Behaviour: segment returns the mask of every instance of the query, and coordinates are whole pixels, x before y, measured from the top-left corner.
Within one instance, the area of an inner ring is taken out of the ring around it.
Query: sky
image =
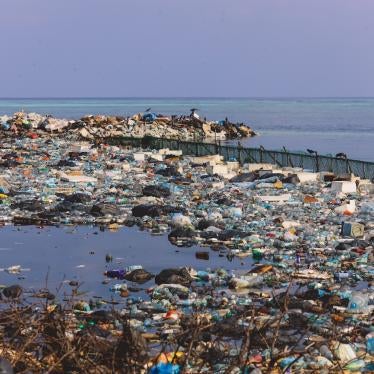
[[[332,97],[374,96],[374,0],[62,0],[0,0],[0,97],[299,97]]]

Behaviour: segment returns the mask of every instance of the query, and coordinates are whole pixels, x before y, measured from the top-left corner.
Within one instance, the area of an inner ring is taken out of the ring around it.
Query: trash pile
[[[281,168],[271,164],[240,164],[236,160],[224,161],[220,155],[192,157],[173,150],[146,151],[58,139],[37,137],[33,139],[4,140],[0,152],[0,220],[3,224],[38,225],[92,224],[115,230],[123,226],[137,226],[153,235],[168,235],[169,242],[179,247],[201,246],[195,257],[208,265],[201,268],[167,268],[153,275],[139,263],[118,267],[107,254],[102,280],[117,301],[87,300],[79,294],[79,285],[73,282],[69,309],[44,290],[38,295],[49,300],[46,310],[28,305],[16,313],[8,303],[0,316],[0,330],[10,349],[2,353],[13,365],[29,358],[38,360],[43,371],[49,365],[61,371],[83,370],[82,357],[88,357],[105,372],[112,370],[158,373],[216,373],[307,372],[370,372],[374,370],[373,286],[374,270],[374,183],[349,175],[337,175],[327,172],[316,173],[298,168]],[[208,262],[212,250],[229,259],[249,257],[253,259],[252,267],[229,271]],[[4,301],[24,300],[23,291],[15,286],[2,289]],[[20,312],[23,320],[47,320],[56,327],[40,331],[39,324],[20,327]],[[45,352],[40,353],[32,344],[23,348],[32,335],[46,342]],[[21,349],[28,353],[22,359],[15,353]],[[93,370],[88,359],[84,371]],[[17,324],[9,322],[18,313]],[[23,333],[14,335],[18,328]]]
[[[131,117],[96,115],[85,116],[79,120],[56,119],[52,117],[34,113],[17,112],[12,117],[0,116],[0,135],[5,136],[24,136],[35,138],[40,136],[49,137],[57,133],[71,138],[91,140],[106,138],[129,137],[136,137],[141,138],[146,136],[185,140],[206,140],[210,141],[236,139],[255,136],[255,132],[248,126],[242,123],[233,123],[226,119],[222,121],[209,121],[200,118],[194,110],[189,116],[166,116],[149,112],[137,114]]]

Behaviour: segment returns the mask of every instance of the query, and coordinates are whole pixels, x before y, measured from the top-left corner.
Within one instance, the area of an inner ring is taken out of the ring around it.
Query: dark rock
[[[22,287],[18,285],[11,285],[13,286],[5,287],[2,291],[4,296],[8,298],[15,299],[20,297],[23,291]]]
[[[157,285],[166,284],[180,284],[184,286],[189,287],[193,280],[186,268],[181,268],[179,269],[175,268],[171,268],[169,269],[165,269],[160,272],[155,278],[155,282]]]
[[[267,173],[257,178],[257,180],[261,180],[269,178],[271,178],[275,177],[281,180],[284,178],[284,175],[280,173],[274,173],[270,172],[272,173]]]
[[[91,214],[94,216],[117,215],[121,212],[120,211],[119,208],[114,204],[103,203],[99,203],[94,205],[91,210]]]
[[[168,236],[169,240],[181,238],[193,238],[195,233],[193,229],[189,227],[177,227],[171,231]]]
[[[230,179],[231,184],[232,183],[251,182],[256,181],[254,180],[258,179],[258,173],[251,172],[249,173],[243,173],[236,176]]]
[[[130,281],[142,284],[153,278],[154,276],[150,273],[143,269],[136,269],[131,272],[126,274],[124,277],[124,279]]]
[[[87,205],[77,203],[73,203],[69,201],[64,200],[64,201],[56,205],[54,209],[54,212],[62,212],[75,211],[79,211],[88,213],[90,211],[90,207],[86,206]]]
[[[132,212],[133,216],[138,217],[142,217],[146,216],[153,217],[161,216],[163,212],[162,207],[158,205],[145,204],[141,204],[136,206],[132,208]]]
[[[78,192],[67,196],[65,197],[65,201],[73,203],[79,203],[83,204],[87,203],[91,201],[91,197],[87,194]]]
[[[156,174],[161,175],[166,177],[177,176],[178,176],[179,178],[180,174],[175,166],[171,166],[163,169],[160,169],[155,172]]]
[[[144,187],[142,192],[144,196],[148,196],[161,197],[166,197],[170,196],[170,190],[161,186],[153,185],[149,185],[145,187]]]
[[[297,175],[298,174],[291,174],[286,177],[283,177],[281,180],[283,183],[296,184],[300,183],[300,181]]]
[[[198,222],[196,229],[197,228],[199,230],[204,230],[211,226],[215,226],[215,222],[210,220],[202,219]]]
[[[151,217],[157,217],[163,215],[165,215],[171,213],[184,213],[185,209],[168,205],[160,205],[146,204],[142,204],[136,206],[132,208],[132,212],[133,216],[138,217],[150,216]]]
[[[218,239],[222,241],[230,240],[231,238],[236,237],[244,238],[244,237],[248,236],[248,234],[244,232],[238,230],[232,229],[227,229],[229,230],[224,230],[218,233]]]

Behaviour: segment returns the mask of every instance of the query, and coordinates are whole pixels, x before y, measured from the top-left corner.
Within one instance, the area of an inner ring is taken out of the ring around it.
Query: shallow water
[[[259,132],[261,136],[243,141],[244,146],[256,146],[261,145],[269,149],[279,149],[284,146],[291,151],[304,150],[311,148],[321,153],[332,153],[345,152],[350,158],[374,161],[374,98],[305,98],[271,99],[254,98],[226,99],[191,98],[187,99],[155,99],[149,98],[137,99],[0,99],[0,114],[11,114],[22,109],[67,118],[78,118],[87,114],[105,114],[128,115],[144,111],[149,107],[157,113],[170,114],[188,114],[192,107],[198,108],[200,115],[213,120],[221,120],[227,117],[233,121],[244,122],[252,126],[254,130]]]
[[[56,228],[52,227],[42,228],[5,226],[0,229],[1,242],[0,247],[0,268],[7,268],[14,265],[20,265],[23,270],[20,274],[9,274],[4,271],[0,271],[0,284],[8,285],[17,283],[29,290],[38,290],[47,286],[52,293],[62,284],[61,297],[64,291],[68,292],[69,288],[64,280],[76,280],[83,283],[80,291],[86,291],[88,296],[101,296],[107,299],[111,298],[120,299],[117,295],[109,291],[110,285],[122,282],[118,280],[111,280],[110,284],[101,284],[105,278],[103,274],[106,270],[126,267],[132,265],[141,265],[150,272],[156,274],[161,270],[170,267],[192,266],[195,270],[204,270],[208,267],[214,268],[223,267],[228,270],[235,269],[249,269],[252,259],[248,257],[244,259],[234,258],[231,262],[225,257],[219,257],[219,253],[208,248],[195,247],[185,248],[178,248],[169,243],[166,235],[160,236],[152,236],[147,232],[142,232],[135,228],[124,228],[114,232],[107,231],[102,232],[96,227],[89,226]],[[197,250],[209,251],[210,260],[199,260],[194,257]],[[105,260],[106,254],[111,254],[114,262],[107,264]],[[140,286],[146,288],[154,284],[152,280]]]

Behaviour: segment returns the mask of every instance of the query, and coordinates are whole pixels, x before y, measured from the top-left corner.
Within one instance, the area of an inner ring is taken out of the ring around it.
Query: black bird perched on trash
[[[342,153],[338,153],[334,156],[337,158],[342,158],[347,159],[347,155],[345,153],[341,152]]]

